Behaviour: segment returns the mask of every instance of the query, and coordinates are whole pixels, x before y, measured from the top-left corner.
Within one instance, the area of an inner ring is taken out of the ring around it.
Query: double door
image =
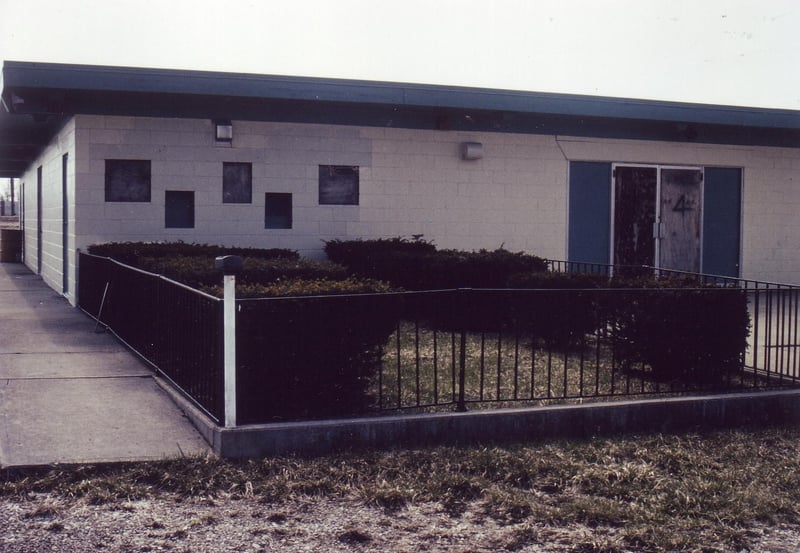
[[[647,265],[661,268],[694,272],[701,272],[703,215],[703,168],[629,165],[617,164],[612,167],[613,185],[611,258],[615,265]]]

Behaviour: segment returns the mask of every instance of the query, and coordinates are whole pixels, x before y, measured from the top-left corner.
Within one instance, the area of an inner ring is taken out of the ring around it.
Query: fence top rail
[[[742,292],[741,288],[705,287],[684,287],[676,288],[660,287],[658,288],[462,288],[431,290],[392,292],[383,292],[352,294],[339,294],[295,296],[276,296],[245,298],[237,298],[236,301],[247,304],[255,304],[259,302],[274,302],[294,300],[317,300],[332,301],[356,298],[364,298],[415,297],[427,295],[455,294],[472,292],[506,294],[513,293],[533,294],[556,293],[598,293],[609,294],[618,293],[622,294],[639,293],[700,292],[707,293],[713,292],[724,293]]]
[[[237,298],[237,302],[252,302],[275,301],[281,301],[303,299],[334,300],[337,298],[352,298],[356,297],[360,298],[377,297],[383,298],[390,297],[406,297],[418,295],[435,295],[445,293],[455,293],[464,290],[470,290],[463,288],[455,288],[451,289],[424,290],[414,291],[374,292],[347,294],[330,294],[308,295],[280,296],[271,296],[244,298]]]
[[[213,300],[217,302],[222,302],[222,299],[192,287],[159,274],[150,272],[121,262],[110,257],[104,256],[100,256],[78,250],[79,255],[98,259],[102,259],[113,263],[128,270],[159,279],[176,286],[196,294],[207,299]]]
[[[765,281],[705,273],[701,273],[672,269],[661,268],[649,265],[617,265],[592,262],[570,261],[551,259],[545,259],[548,266],[554,271],[556,266],[562,269],[572,267],[577,269],[584,268],[591,270],[576,271],[593,273],[602,272],[609,274],[620,271],[629,270],[636,270],[647,272],[676,275],[703,279],[709,281],[736,283],[745,287],[749,285],[780,288],[800,289],[800,284],[783,283],[771,281]]]

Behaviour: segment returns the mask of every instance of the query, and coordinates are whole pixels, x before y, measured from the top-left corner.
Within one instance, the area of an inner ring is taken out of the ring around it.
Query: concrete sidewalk
[[[210,452],[206,442],[154,379],[154,373],[110,334],[95,331],[94,321],[57,294],[21,264],[1,263],[0,268],[0,467],[16,467],[71,463],[88,463],[147,460]]]

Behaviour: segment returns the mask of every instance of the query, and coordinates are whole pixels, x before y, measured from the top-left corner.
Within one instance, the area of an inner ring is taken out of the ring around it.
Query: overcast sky
[[[800,0],[213,0],[0,0],[0,59],[228,71],[475,86],[496,88],[800,109]]]

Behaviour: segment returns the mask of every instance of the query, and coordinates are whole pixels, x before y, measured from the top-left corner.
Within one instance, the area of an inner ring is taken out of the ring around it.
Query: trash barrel
[[[15,229],[0,229],[0,262],[19,262],[21,259],[21,230]]]

